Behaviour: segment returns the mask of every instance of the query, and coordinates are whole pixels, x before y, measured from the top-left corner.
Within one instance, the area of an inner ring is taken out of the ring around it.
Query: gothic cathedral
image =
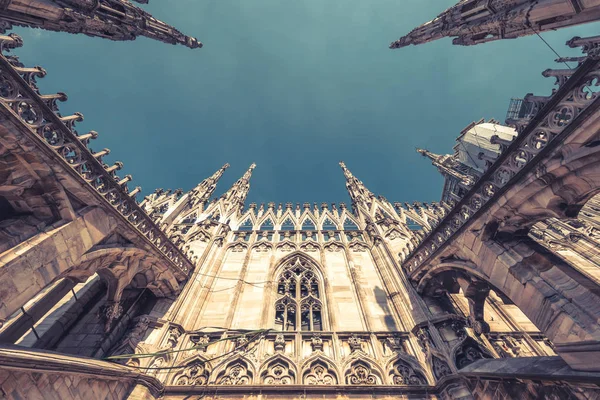
[[[572,69],[548,69],[542,74],[557,81],[551,96],[528,95],[511,101],[506,122],[479,120],[461,130],[452,153],[442,155],[417,149],[444,177],[441,200],[435,203],[397,203],[373,192],[340,161],[339,183],[345,183],[351,203],[246,204],[252,178],[261,169],[253,163],[229,189],[217,191],[217,184],[230,165],[226,164],[188,192],[159,189],[139,200],[140,188],[127,186],[132,176],[119,174],[124,164],[103,161],[110,150],[93,151],[89,146],[99,134],[75,130],[83,114],[62,115],[57,106],[65,94],[42,94],[36,81],[46,75],[44,68],[24,66],[12,52],[24,44],[18,34],[0,34],[0,399],[128,399],[132,400],[235,399],[363,399],[597,399],[600,395],[600,141],[600,37],[574,38],[566,44],[582,49],[582,56],[556,60],[577,65]],[[598,0],[463,1],[392,45],[393,49],[453,35],[457,44],[477,44],[597,20],[600,14]],[[0,29],[20,25],[126,41],[142,36],[195,49],[203,45],[125,0],[0,0]]]

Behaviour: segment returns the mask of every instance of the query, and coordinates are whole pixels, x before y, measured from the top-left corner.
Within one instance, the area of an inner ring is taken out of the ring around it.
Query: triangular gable
[[[343,223],[344,230],[359,230],[358,226],[350,217],[346,217],[344,220],[344,225]]]
[[[316,225],[312,219],[308,217],[307,216],[304,220],[304,221],[302,224],[302,230],[316,230]]]
[[[293,221],[291,217],[288,216],[283,222],[281,225],[281,230],[284,231],[293,231],[295,230],[295,226]]]

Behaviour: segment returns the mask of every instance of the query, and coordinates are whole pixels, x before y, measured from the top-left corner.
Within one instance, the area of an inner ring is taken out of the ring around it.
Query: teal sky
[[[107,147],[113,150],[106,161],[124,161],[124,174],[133,174],[133,186],[141,185],[145,194],[158,187],[188,190],[228,161],[231,165],[216,191],[223,192],[255,161],[257,165],[248,202],[348,202],[342,172],[337,164],[340,159],[375,193],[386,196],[390,201],[438,201],[443,183],[435,169],[413,150],[420,146],[439,153],[450,152],[459,131],[473,120],[495,118],[503,122],[510,98],[531,93],[549,95],[554,81],[540,75],[545,68],[562,68],[553,62],[555,55],[535,36],[468,47],[452,46],[450,39],[397,50],[388,49],[389,43],[454,4],[456,0],[303,0],[294,2],[274,0],[178,0],[174,2],[155,0],[144,7],[156,17],[201,40],[205,48],[193,50],[141,38],[132,42],[114,42],[85,36],[17,28],[26,44],[15,52],[27,66],[42,65],[49,74],[39,82],[44,93],[65,92],[70,99],[60,107],[63,114],[80,111],[86,120],[78,125],[78,131],[97,130],[101,136],[90,146],[96,150]],[[563,43],[574,36],[596,36],[600,24],[596,23],[542,34],[561,55],[580,55],[579,50],[566,47]]]

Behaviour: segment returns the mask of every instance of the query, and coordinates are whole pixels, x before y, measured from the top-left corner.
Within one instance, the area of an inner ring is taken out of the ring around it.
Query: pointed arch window
[[[408,217],[406,217],[406,223],[409,229],[413,231],[418,231],[422,229],[422,226],[410,218]]]
[[[323,310],[322,303],[320,299],[321,293],[320,282],[313,268],[304,262],[297,258],[284,269],[279,276],[277,282],[278,283],[277,290],[279,297],[275,304],[275,325],[276,329],[284,331],[293,331],[299,328],[303,331],[319,331],[323,330],[322,314]]]
[[[323,223],[322,228],[325,231],[333,231],[338,230],[338,229],[337,225],[328,218],[326,218]]]
[[[281,230],[284,231],[294,231],[295,229],[295,227],[293,221],[289,217],[282,223],[281,228]]]
[[[302,226],[302,230],[316,230],[315,224],[314,223],[310,218],[306,218],[303,223]]]
[[[189,215],[182,220],[181,223],[186,224],[191,224],[195,222],[197,218],[197,214],[195,213],[193,213]]]
[[[253,226],[252,222],[250,218],[248,218],[240,225],[239,230],[242,231],[251,231],[253,230]]]
[[[344,222],[344,230],[358,230],[358,227],[353,221],[348,218],[346,218]]]
[[[268,219],[266,219],[260,227],[260,230],[265,230],[270,231],[274,230],[274,226],[272,221],[269,217]]]

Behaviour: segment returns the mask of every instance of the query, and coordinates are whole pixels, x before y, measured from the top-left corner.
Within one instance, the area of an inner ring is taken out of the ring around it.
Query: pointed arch
[[[252,231],[253,229],[253,222],[251,217],[249,216],[239,225],[238,230],[239,231]]]
[[[283,231],[295,231],[296,229],[294,222],[294,218],[289,213],[285,215],[284,214],[284,218],[282,224],[281,222],[280,230]]]
[[[359,230],[358,224],[349,216],[347,214],[344,219],[343,226],[344,230],[349,231],[354,231]]]
[[[314,221],[311,217],[307,216],[303,220],[301,228],[302,230],[311,231],[315,231],[316,229],[316,225]]]
[[[321,230],[326,231],[334,231],[339,230],[339,226],[335,220],[329,213],[325,213],[321,225]]]
[[[275,219],[270,217],[273,215],[267,215],[262,221],[260,225],[259,230],[264,231],[273,231],[275,228],[273,221]]]
[[[255,374],[254,366],[251,361],[244,357],[238,356],[223,362],[215,369],[214,376],[214,383],[218,385],[248,385],[253,383]]]
[[[204,385],[208,384],[209,379],[212,368],[210,362],[207,361],[206,358],[200,355],[194,355],[178,364],[178,366],[186,366],[181,370],[174,374],[171,380],[171,384],[177,386],[189,386]]]
[[[467,337],[452,351],[452,357],[457,369],[461,369],[480,359],[489,358],[493,358],[489,351],[483,346],[471,337]]]
[[[196,210],[193,210],[186,214],[187,215],[182,216],[182,219],[178,222],[181,224],[194,224],[196,221],[198,217],[198,214]]]
[[[344,383],[350,385],[375,385],[383,383],[383,372],[376,362],[365,355],[361,353],[361,355],[350,359],[346,364],[344,371]]]
[[[280,250],[284,252],[295,251],[297,250],[297,245],[291,241],[289,240],[284,240],[277,245],[277,250]]]
[[[301,367],[302,375],[302,384],[309,385],[336,385],[340,383],[339,375],[340,375],[334,362],[324,355],[322,354],[314,354],[304,361]]]
[[[288,385],[297,383],[298,376],[298,372],[293,361],[282,354],[277,354],[264,361],[259,372],[260,382],[267,385]]]
[[[324,329],[323,323],[325,314],[324,300],[325,288],[324,276],[316,261],[305,254],[300,252],[294,252],[280,260],[274,271],[272,279],[276,283],[275,288],[276,289],[274,307],[274,322],[276,329],[290,331],[294,330],[311,331],[320,331]]]
[[[412,360],[407,357],[403,357],[402,355],[399,355],[388,362],[386,369],[388,372],[389,383],[395,385],[427,385],[428,383],[422,368],[416,360]]]
[[[423,226],[420,224],[416,222],[411,218],[407,216],[406,219],[406,224],[409,230],[414,231],[419,231],[423,229]]]

